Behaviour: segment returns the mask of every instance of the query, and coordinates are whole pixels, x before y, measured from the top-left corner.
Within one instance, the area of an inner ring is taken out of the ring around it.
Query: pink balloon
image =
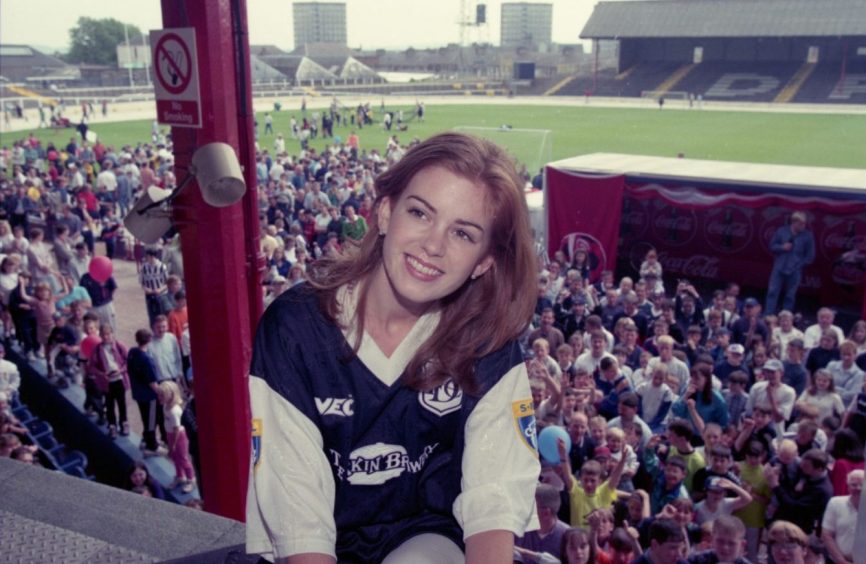
[[[82,354],[84,358],[89,358],[92,352],[101,342],[101,338],[95,335],[90,335],[85,338],[82,342],[80,347]]]
[[[96,256],[91,259],[88,271],[93,279],[100,283],[104,283],[111,277],[113,270],[113,266],[111,260],[104,256]]]

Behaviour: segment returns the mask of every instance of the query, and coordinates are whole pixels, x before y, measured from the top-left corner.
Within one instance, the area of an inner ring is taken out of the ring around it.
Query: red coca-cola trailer
[[[588,252],[594,278],[604,269],[616,270],[618,276],[636,275],[648,248],[656,248],[668,283],[684,277],[707,287],[717,287],[734,280],[753,294],[765,291],[774,259],[768,245],[775,231],[787,222],[794,210],[806,211],[816,244],[816,260],[805,269],[798,299],[827,305],[856,316],[866,315],[866,170],[772,165],[599,153],[549,163],[545,170],[546,247],[551,255],[562,249],[570,259],[579,249]]]

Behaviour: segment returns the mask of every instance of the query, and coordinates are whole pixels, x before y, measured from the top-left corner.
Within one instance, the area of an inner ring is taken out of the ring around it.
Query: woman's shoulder
[[[524,357],[522,349],[517,341],[508,341],[502,347],[483,356],[477,361],[475,373],[478,385],[482,391],[488,390],[507,374],[524,363]]]
[[[307,319],[311,315],[318,312],[318,306],[319,294],[310,284],[305,282],[291,287],[272,302],[263,314],[262,323],[276,323],[283,324]]]
[[[276,345],[275,338],[283,343],[292,342],[311,344],[316,340],[336,338],[332,332],[337,326],[324,313],[320,304],[321,293],[307,282],[292,287],[273,301],[264,312],[259,324],[256,339],[263,343],[268,342]]]

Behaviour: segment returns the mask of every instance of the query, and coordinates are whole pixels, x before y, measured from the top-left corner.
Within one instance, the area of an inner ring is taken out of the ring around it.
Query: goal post
[[[458,126],[453,130],[488,139],[501,147],[514,157],[518,164],[524,166],[531,177],[535,176],[541,168],[553,160],[553,135],[551,130],[539,129],[512,128],[508,126],[494,127]]]

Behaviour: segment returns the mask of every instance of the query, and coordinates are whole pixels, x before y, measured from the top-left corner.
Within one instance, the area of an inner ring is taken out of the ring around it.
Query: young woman
[[[594,548],[591,543],[590,532],[582,528],[571,528],[564,534],[562,539],[563,545],[562,553],[565,557],[564,561],[568,564],[588,564],[595,561],[595,554]]]
[[[150,477],[147,467],[143,461],[135,461],[129,471],[127,476],[126,489],[131,491],[142,488],[146,488],[149,492],[151,497],[158,499],[165,499],[165,494],[161,485]]]
[[[256,335],[250,381],[254,444],[247,512],[247,549],[275,560],[306,563],[359,562],[428,562],[433,554],[439,562],[512,562],[513,536],[537,527],[533,498],[539,473],[528,375],[516,341],[534,312],[536,289],[534,254],[521,180],[506,154],[492,143],[461,134],[445,133],[417,145],[376,181],[377,197],[366,236],[341,256],[321,261],[310,270],[311,281],[284,294],[265,312]]]
[[[845,409],[840,395],[836,393],[833,377],[826,369],[820,369],[810,376],[810,385],[801,395],[796,405],[799,409],[813,415],[816,421],[822,421],[825,417],[832,416],[840,417],[844,415]]]
[[[728,414],[727,405],[724,398],[719,391],[713,389],[711,368],[706,363],[698,363],[691,368],[689,382],[686,393],[672,405],[671,411],[675,416],[688,420],[697,433],[703,433],[705,425],[712,422],[718,424],[722,429],[728,426]]]

